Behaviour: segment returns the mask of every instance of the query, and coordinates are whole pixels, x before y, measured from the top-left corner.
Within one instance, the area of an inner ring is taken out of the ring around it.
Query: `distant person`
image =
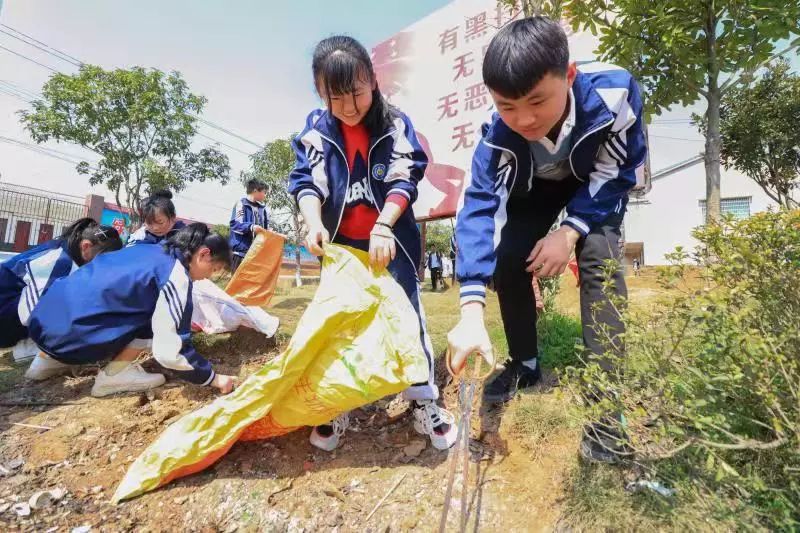
[[[246,184],[246,196],[239,200],[233,209],[230,222],[230,246],[232,251],[231,262],[231,273],[236,271],[249,250],[258,229],[268,227],[268,215],[265,203],[267,185],[262,181],[255,179],[249,179]]]
[[[28,379],[43,380],[65,373],[73,365],[107,363],[98,373],[91,391],[92,396],[101,397],[117,393],[144,391],[161,386],[166,381],[162,374],[145,372],[136,360],[144,350],[150,350],[158,364],[175,371],[180,378],[195,384],[213,386],[225,394],[233,390],[233,377],[215,373],[210,363],[194,349],[191,338],[192,282],[210,277],[216,271],[228,268],[230,248],[224,237],[211,233],[203,223],[194,223],[178,231],[160,245],[133,246],[112,254],[104,254],[71,275],[55,282],[33,311],[29,325],[30,337],[41,350],[25,374]]]
[[[158,244],[187,225],[183,221],[177,220],[175,207],[172,201],[173,194],[167,190],[161,190],[154,193],[140,202],[140,211],[143,221],[143,225],[128,238],[127,247],[139,244]]]
[[[435,249],[431,249],[427,256],[427,265],[431,275],[432,290],[436,292],[438,284],[442,279],[443,266],[441,253],[440,253]]]
[[[83,265],[87,264],[100,254],[121,249],[123,245],[120,236],[113,227],[98,224],[93,218],[82,218],[67,227],[59,238],[43,243],[0,264],[0,347],[14,347],[13,354],[15,360],[29,359],[38,353],[38,348],[28,337],[28,320],[39,301],[56,280],[66,277]]]
[[[322,256],[329,241],[368,252],[372,268],[386,269],[403,289],[417,315],[420,341],[430,369],[429,380],[413,385],[404,391],[404,398],[412,403],[415,431],[428,436],[435,449],[446,450],[455,443],[456,431],[452,414],[438,405],[439,391],[434,378],[433,349],[424,318],[417,270],[421,262],[421,238],[414,216],[412,206],[417,197],[417,184],[425,174],[427,159],[409,118],[386,101],[378,86],[369,53],[359,42],[349,36],[333,36],[320,42],[315,49],[312,62],[313,82],[325,107],[311,112],[301,133],[295,137],[296,166],[289,176],[289,191],[296,198],[308,229],[306,247],[313,255]],[[345,413],[327,424],[314,427],[309,440],[315,447],[329,451],[337,447],[349,423],[349,416]]]
[[[456,268],[457,252],[458,250],[455,236],[455,232],[451,235],[450,244],[450,248],[449,255],[452,263],[451,276],[451,282],[455,285],[456,277]]]
[[[638,258],[633,259],[633,266],[634,276],[637,277],[640,275],[640,262]]]

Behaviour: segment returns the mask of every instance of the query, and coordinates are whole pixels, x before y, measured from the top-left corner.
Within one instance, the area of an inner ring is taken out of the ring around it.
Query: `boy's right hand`
[[[462,370],[469,355],[476,352],[480,353],[491,366],[495,362],[491,342],[484,321],[484,312],[483,305],[478,302],[471,302],[463,305],[461,320],[449,333],[447,337],[449,349],[451,353],[451,366],[453,371],[457,373]]]
[[[211,384],[214,387],[218,389],[221,394],[227,394],[233,391],[235,387],[235,379],[233,376],[218,374],[216,374]]]
[[[306,246],[309,252],[316,256],[323,256],[324,254],[323,246],[329,244],[330,238],[328,231],[321,225],[316,226],[310,226],[305,240]]]

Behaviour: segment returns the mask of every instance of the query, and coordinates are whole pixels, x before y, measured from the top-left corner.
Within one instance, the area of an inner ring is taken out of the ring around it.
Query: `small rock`
[[[17,515],[21,517],[28,517],[31,513],[30,505],[27,503],[15,503],[12,508]]]
[[[102,492],[103,492],[103,486],[99,485],[91,488],[89,492],[92,494],[98,494]]]
[[[404,454],[409,457],[418,457],[427,446],[426,441],[422,440],[415,440],[403,448]]]
[[[9,469],[14,470],[18,469],[24,465],[24,460],[20,458],[17,458],[7,463],[6,465]]]
[[[84,525],[78,527],[72,528],[70,533],[88,533],[92,530],[90,525]]]
[[[183,504],[188,500],[188,496],[182,496],[174,498],[173,502],[178,505],[182,505]]]
[[[314,462],[312,461],[304,461],[303,465],[303,469],[307,472],[308,472],[314,469]]]
[[[60,428],[59,432],[66,437],[73,438],[77,437],[85,432],[86,430],[85,426],[77,422],[71,422]]]
[[[47,507],[59,501],[65,496],[66,492],[65,489],[57,488],[52,490],[40,491],[31,496],[28,502],[30,508],[35,510]]]
[[[239,465],[239,469],[241,473],[249,473],[253,471],[253,465],[252,461],[244,461]]]
[[[326,521],[326,525],[332,528],[338,527],[342,525],[344,520],[342,513],[336,513],[335,515],[331,513]]]
[[[328,485],[322,489],[324,494],[330,497],[333,497],[343,502],[347,501],[345,496],[338,488],[331,486],[333,485]]]

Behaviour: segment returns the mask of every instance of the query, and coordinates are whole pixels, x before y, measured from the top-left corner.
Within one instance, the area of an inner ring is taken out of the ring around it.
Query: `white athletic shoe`
[[[33,360],[25,373],[25,377],[32,380],[40,381],[69,372],[70,366],[54,359],[42,352],[37,355]]]
[[[328,424],[314,427],[310,435],[309,440],[312,445],[324,451],[333,451],[338,447],[340,440],[349,425],[349,413],[346,412],[340,415]]]
[[[13,347],[13,358],[15,362],[21,362],[30,360],[37,356],[40,351],[37,345],[29,338],[22,339]]]
[[[101,369],[98,373],[91,391],[92,397],[102,397],[118,393],[131,392],[139,392],[148,390],[159,387],[165,383],[165,378],[162,374],[154,373],[147,373],[139,363],[132,363],[123,370],[112,376],[108,375],[105,371],[105,369]]]
[[[446,450],[453,446],[457,437],[457,429],[454,423],[454,417],[450,412],[438,406],[434,400],[416,400],[413,405],[414,422],[413,427],[420,434],[429,436],[433,447],[439,450]]]

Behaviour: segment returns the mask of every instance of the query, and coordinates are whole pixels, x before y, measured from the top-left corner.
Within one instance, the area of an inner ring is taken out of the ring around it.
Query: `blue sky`
[[[107,68],[142,66],[182,72],[192,90],[209,98],[203,117],[260,144],[300,129],[309,110],[319,105],[309,73],[312,49],[320,39],[339,32],[354,36],[369,48],[448,3],[449,0],[370,0],[281,2],[249,0],[57,0],[0,0],[0,21],[80,60]],[[83,195],[88,191],[88,183],[66,162],[0,143],[0,180]],[[225,220],[228,207],[242,194],[237,186],[219,187],[200,185],[187,190],[183,197],[199,199],[204,203],[179,198],[176,203],[182,215]],[[50,74],[48,70],[0,50],[0,78],[30,91],[37,92]],[[20,127],[15,112],[26,104],[8,95],[0,94],[0,136],[32,142]],[[255,147],[205,126],[200,131],[235,148],[220,147],[229,155],[235,175],[247,166],[247,156]],[[0,33],[0,44],[64,72],[75,72],[77,68]],[[83,152],[68,146],[52,144],[59,151],[78,154]]]

